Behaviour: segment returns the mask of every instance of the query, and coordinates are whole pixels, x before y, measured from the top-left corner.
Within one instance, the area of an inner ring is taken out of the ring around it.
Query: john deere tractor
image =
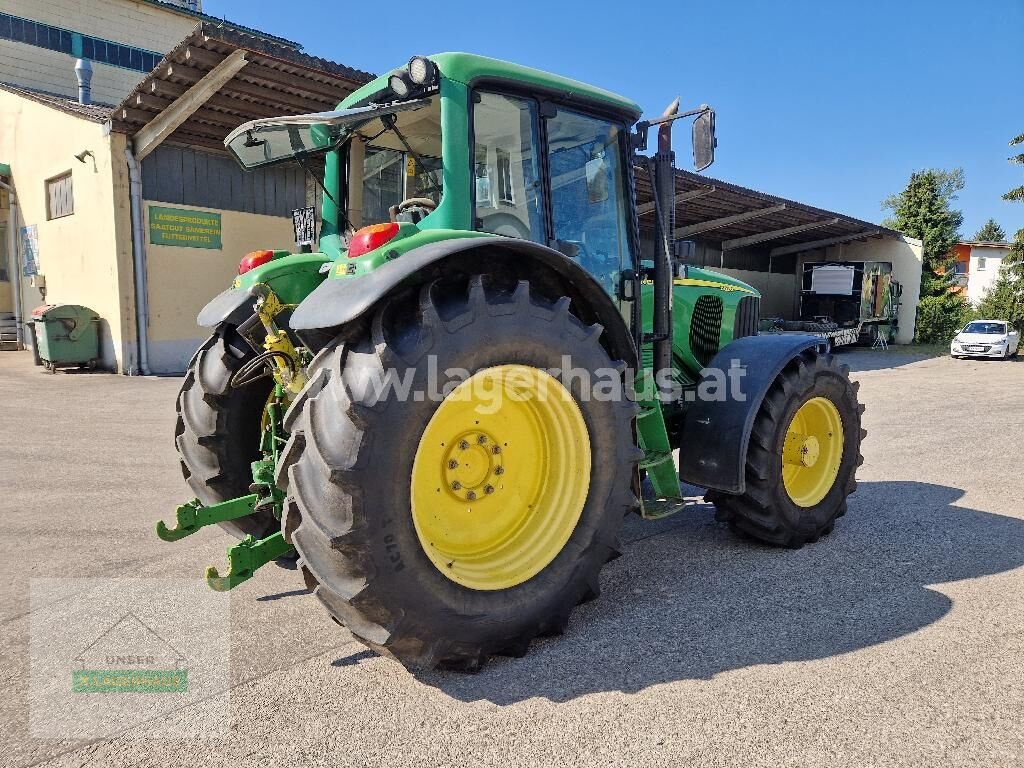
[[[229,572],[207,571],[210,586],[226,590],[246,580],[266,562],[291,559],[331,616],[365,644],[410,665],[475,669],[491,654],[521,656],[536,636],[562,633],[575,606],[598,595],[601,566],[620,553],[619,530],[626,515],[659,518],[683,508],[679,479],[705,489],[721,520],[743,535],[784,547],[798,547],[829,533],[854,489],[863,432],[855,384],[812,335],[757,335],[759,294],[734,278],[680,264],[673,239],[676,190],[671,134],[676,119],[692,118],[694,164],[701,171],[714,160],[714,112],[706,106],[641,122],[638,104],[599,88],[536,70],[473,55],[451,53],[413,59],[355,92],[333,112],[258,120],[239,126],[224,143],[246,169],[296,161],[323,180],[318,232],[300,252],[256,251],[243,257],[234,284],[204,307],[198,321],[213,332],[192,361],[178,400],[177,444],[184,473],[197,498],[178,508],[175,526],[157,525],[160,537],[174,541],[216,522],[243,540],[228,551]],[[653,226],[641,228],[636,189],[652,195]],[[657,130],[657,149],[646,154],[651,129]]]

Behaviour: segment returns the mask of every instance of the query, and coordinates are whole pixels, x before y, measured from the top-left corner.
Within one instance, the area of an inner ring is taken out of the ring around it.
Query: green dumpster
[[[38,306],[31,314],[38,356],[48,371],[55,372],[57,367],[78,366],[95,367],[98,361],[98,327],[99,317],[93,310],[80,305],[64,304]]]

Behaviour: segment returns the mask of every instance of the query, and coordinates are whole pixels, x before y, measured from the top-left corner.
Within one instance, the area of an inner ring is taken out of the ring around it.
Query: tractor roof
[[[571,101],[585,101],[600,105],[629,117],[634,121],[638,119],[642,112],[641,106],[631,100],[604,89],[537,69],[478,55],[454,52],[437,54],[428,57],[437,65],[442,77],[468,85],[481,81],[503,81],[528,88],[550,91],[566,97]],[[343,106],[350,106],[387,88],[387,79],[397,68],[375,79],[344,100]]]

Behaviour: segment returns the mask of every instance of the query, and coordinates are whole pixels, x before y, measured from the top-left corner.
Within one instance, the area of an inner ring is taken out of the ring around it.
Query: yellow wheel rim
[[[782,470],[784,486],[791,500],[800,507],[812,507],[823,500],[835,483],[843,457],[844,435],[841,416],[833,402],[823,397],[816,397],[807,401],[798,409],[788,427],[784,444]]]
[[[558,380],[538,369],[521,365],[502,365],[479,371],[452,391],[440,405],[425,428],[415,455],[411,478],[411,511],[421,546],[438,570],[452,581],[475,590],[501,590],[523,583],[544,569],[563,550],[579,520],[589,491],[591,464],[590,437],[577,402]]]

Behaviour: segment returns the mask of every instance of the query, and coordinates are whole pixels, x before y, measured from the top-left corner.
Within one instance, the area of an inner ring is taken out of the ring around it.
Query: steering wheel
[[[414,197],[402,201],[397,207],[397,212],[402,212],[411,208],[422,208],[431,211],[436,210],[437,204],[433,199],[425,197]]]
[[[423,197],[413,197],[405,200],[389,209],[389,217],[391,222],[399,222],[399,217],[403,214],[408,214],[400,220],[416,223],[436,209],[437,205],[431,198]]]

